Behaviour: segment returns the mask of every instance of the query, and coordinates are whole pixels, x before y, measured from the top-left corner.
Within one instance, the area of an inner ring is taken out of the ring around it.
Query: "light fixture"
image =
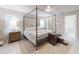
[[[47,13],[48,12],[57,10],[54,8],[50,8],[52,7],[48,5],[46,8]]]
[[[50,9],[50,6],[47,6],[47,9]]]
[[[50,10],[50,6],[47,6],[46,11],[49,12]]]
[[[50,12],[50,9],[45,10],[48,12]]]

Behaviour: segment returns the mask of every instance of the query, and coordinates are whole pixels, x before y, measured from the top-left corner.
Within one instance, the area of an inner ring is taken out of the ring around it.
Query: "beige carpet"
[[[61,44],[59,44],[55,46],[52,45],[48,43],[45,44],[40,48],[36,51],[33,53],[42,54],[40,53],[45,54],[60,54],[60,53],[64,54],[65,52],[65,54],[69,52],[71,47],[70,45],[66,46]]]
[[[29,53],[27,54],[32,53],[35,51],[35,50],[33,46],[32,47],[32,43],[31,45],[27,40],[23,39],[25,40],[22,40],[8,44],[6,44],[0,47],[0,54],[19,54],[24,53],[22,54],[27,53]]]
[[[28,42],[22,41],[24,42],[20,44],[20,46],[22,53],[27,53],[40,54],[59,54],[57,53],[61,54],[60,53],[64,54],[69,53],[69,52],[71,49],[71,45],[70,44],[67,46],[66,46],[62,44],[58,44],[55,46],[52,45],[48,43],[46,43],[38,48],[38,50],[35,50],[35,46],[34,48],[31,43],[27,41]],[[28,44],[28,45],[27,46],[27,44]]]
[[[55,46],[52,45],[48,43],[43,44],[45,45],[40,46],[38,50],[35,50],[35,46],[34,48],[33,45],[27,40],[24,39],[10,44],[5,44],[4,46],[0,47],[0,54],[61,54],[74,53],[79,53],[79,48],[75,47],[73,47],[73,46],[69,44],[70,45],[66,46],[62,44],[58,44]]]

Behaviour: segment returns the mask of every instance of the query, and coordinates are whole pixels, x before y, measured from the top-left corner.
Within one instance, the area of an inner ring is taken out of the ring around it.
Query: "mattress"
[[[30,30],[28,31],[24,31],[24,36],[28,38],[35,46],[36,44],[36,30]],[[44,38],[48,36],[48,32],[49,33],[52,31],[50,30],[38,30],[37,33],[37,40]]]

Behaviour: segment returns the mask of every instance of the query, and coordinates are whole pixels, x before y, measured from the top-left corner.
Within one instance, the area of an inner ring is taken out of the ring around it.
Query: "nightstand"
[[[17,41],[21,39],[21,32],[10,32],[9,35],[9,43]]]
[[[53,45],[56,45],[58,42],[58,36],[55,34],[49,33],[48,36],[48,42]]]
[[[60,34],[49,33],[48,36],[48,42],[53,45],[56,45],[57,43],[61,43],[67,46],[69,44],[66,42],[65,41],[61,36]]]

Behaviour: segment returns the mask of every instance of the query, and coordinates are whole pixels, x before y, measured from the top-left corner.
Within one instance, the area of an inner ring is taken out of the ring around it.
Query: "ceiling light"
[[[49,9],[45,10],[48,12],[51,10]]]
[[[50,12],[48,11],[50,11],[50,6],[47,6],[46,11]]]
[[[50,9],[50,6],[47,6],[47,9]]]

